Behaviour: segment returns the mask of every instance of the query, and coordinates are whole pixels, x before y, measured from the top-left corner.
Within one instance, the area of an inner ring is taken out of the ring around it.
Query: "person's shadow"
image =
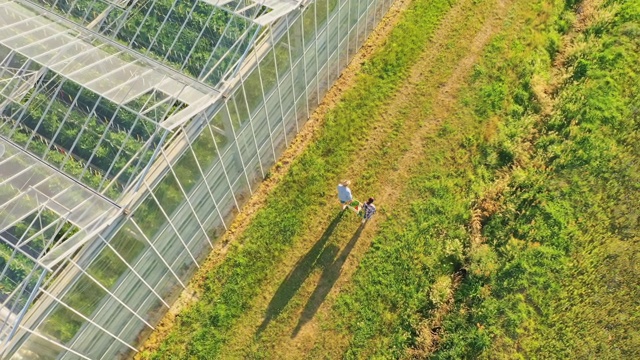
[[[365,226],[360,226],[349,242],[338,256],[332,263],[325,266],[319,281],[314,291],[308,300],[303,310],[299,320],[290,338],[295,338],[302,327],[304,325],[313,318],[324,301],[341,274],[343,266],[350,253],[353,249]]]
[[[337,247],[334,245],[325,248],[325,245],[342,218],[344,211],[341,211],[332,221],[328,227],[313,247],[296,264],[276,291],[267,308],[264,320],[256,331],[256,336],[258,336],[266,329],[270,322],[280,314],[302,285],[311,273],[315,267],[324,263],[330,263],[337,252]]]

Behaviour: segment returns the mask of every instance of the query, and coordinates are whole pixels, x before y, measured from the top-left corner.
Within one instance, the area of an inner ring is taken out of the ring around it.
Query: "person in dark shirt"
[[[374,198],[370,197],[367,202],[363,204],[363,210],[362,216],[363,218],[362,223],[363,225],[375,214],[376,210],[376,208],[374,204],[373,206]]]

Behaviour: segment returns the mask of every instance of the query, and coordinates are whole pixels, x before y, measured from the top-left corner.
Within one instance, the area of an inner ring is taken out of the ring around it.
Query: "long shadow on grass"
[[[256,332],[256,336],[259,336],[267,327],[272,320],[278,316],[297,292],[314,268],[320,264],[325,263],[324,259],[329,255],[331,260],[337,251],[335,246],[324,247],[328,240],[342,218],[345,211],[341,211],[333,220],[314,246],[297,263],[281,284],[274,295],[267,308],[265,318]]]
[[[342,271],[342,267],[358,240],[365,226],[360,226],[349,242],[338,256],[333,262],[325,266],[317,286],[307,302],[303,310],[300,318],[291,336],[292,338],[296,337],[302,326],[312,319],[324,301],[337,280],[340,276]]]

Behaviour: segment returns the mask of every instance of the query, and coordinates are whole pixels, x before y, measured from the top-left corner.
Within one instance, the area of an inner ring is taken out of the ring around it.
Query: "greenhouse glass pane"
[[[315,47],[314,48],[308,49],[304,56],[305,60],[305,69],[307,80],[313,79],[317,74],[317,64],[316,60],[317,58],[316,54]]]
[[[225,230],[224,222],[220,216],[215,212],[214,212],[205,220],[203,224],[213,244],[217,242],[218,238]]]
[[[273,149],[270,142],[263,144],[263,145],[260,150],[260,158],[262,166],[265,169],[270,169],[273,164],[275,164]]]
[[[315,0],[316,8],[316,22],[318,30],[323,28],[328,20],[330,8],[329,10],[328,5],[328,0]],[[322,38],[326,35],[320,34],[316,34],[317,38]]]
[[[149,238],[153,238],[157,232],[163,228],[168,221],[160,209],[155,199],[148,197],[136,210],[134,214],[136,221],[140,228]]]
[[[172,276],[164,262],[153,249],[148,249],[143,255],[135,266],[133,267],[139,275],[144,278],[147,283],[153,288],[155,288],[163,277],[167,274]]]
[[[312,80],[310,81],[306,91],[307,91],[308,109],[309,107],[310,111],[316,108],[319,100],[317,94],[318,94],[317,87],[317,82],[316,78],[312,78]],[[315,71],[310,75],[315,76]]]
[[[245,95],[241,87],[234,94],[233,98],[240,120],[240,124],[244,124],[249,120],[250,114],[246,100]]]
[[[306,84],[304,68],[304,61],[299,61],[296,65],[295,63],[292,73],[294,85],[294,93],[295,97],[299,98],[305,96]]]
[[[301,128],[306,123],[306,119],[307,119],[309,115],[307,112],[307,105],[308,105],[305,97],[304,96],[300,96],[296,101],[296,110],[298,122],[298,127]]]
[[[329,89],[328,68],[327,63],[326,65],[325,63],[319,71],[318,76],[319,98],[325,97],[324,96]]]
[[[92,261],[91,265],[87,268],[86,272],[106,288],[110,289],[114,286],[121,275],[128,271],[126,264],[118,257],[114,251],[107,247],[105,247],[96,258]]]
[[[157,297],[153,296],[148,296],[138,309],[138,313],[140,314],[151,323],[157,323],[161,318],[166,310],[165,305]],[[122,332],[124,337],[127,338],[127,332],[126,328]],[[128,324],[127,327],[132,326],[130,325],[140,326],[140,324]]]
[[[284,129],[282,123],[282,111],[279,97],[276,92],[266,103],[266,108],[268,112],[268,116],[271,132],[273,138],[273,134],[277,134],[277,138],[284,140]],[[271,140],[275,145],[278,141],[272,138]]]
[[[141,274],[134,273],[133,271],[129,271],[115,290],[113,288],[113,293],[129,307],[135,311],[146,298],[150,296],[157,297],[157,295],[153,294],[151,286],[143,282],[139,277]],[[140,264],[135,268],[139,269],[147,264]],[[138,312],[138,315],[142,316],[143,315]]]
[[[181,253],[177,257],[175,262],[171,265],[177,275],[183,282],[187,282],[195,270],[197,269],[194,262],[192,258],[192,254],[185,250]],[[164,287],[159,289],[159,293],[165,292]],[[179,290],[183,290],[180,286]]]
[[[43,322],[36,330],[45,336],[51,338],[57,342],[64,344],[70,343],[85,322],[84,319],[69,309],[59,304],[56,304],[51,312]]]
[[[240,150],[241,155],[246,165],[246,160],[252,158],[256,155],[257,151],[254,140],[252,131],[250,127],[247,127],[241,131],[237,136],[237,144]]]
[[[75,283],[65,295],[61,299],[62,302],[87,317],[90,317],[100,303],[107,294],[95,281],[82,273],[78,278]]]
[[[208,217],[212,212],[216,212],[215,209],[214,201],[210,194],[207,184],[202,181],[194,190],[190,197],[190,201],[194,209],[196,216],[202,221]]]
[[[259,67],[262,81],[263,91],[265,97],[269,97],[274,90],[277,83],[277,72],[275,60],[275,50],[270,50],[261,61]]]
[[[110,246],[112,246],[121,258],[122,257],[129,264],[134,264],[136,259],[141,255],[144,250],[148,248],[148,244],[143,237],[131,222],[130,219],[109,242]]]
[[[262,86],[260,78],[260,75],[258,71],[253,71],[248,78],[243,81],[243,87],[246,94],[246,98],[248,102],[248,109],[251,114],[253,114],[259,106],[263,103],[264,99],[262,90]]]
[[[81,331],[78,335],[77,339],[68,345],[73,350],[91,359],[99,358],[102,354],[104,348],[108,347],[113,339],[115,334],[110,334],[90,323],[85,323]],[[72,354],[68,354],[65,358],[78,359]]]
[[[140,321],[132,312],[112,298],[111,298],[100,308],[99,312],[91,319],[96,323],[113,334],[117,334],[122,329],[125,324],[131,320]],[[83,342],[90,343],[83,339]]]
[[[194,153],[198,163],[205,175],[215,162],[219,161],[216,144],[210,128],[207,125],[205,128],[192,143],[191,147]]]
[[[289,143],[292,141],[297,131],[296,120],[295,112],[294,109],[290,109],[286,115],[285,113],[284,122],[285,130]],[[287,144],[283,144],[287,146],[289,145]]]
[[[239,155],[238,150],[234,142],[222,156],[221,159],[223,164],[224,170],[230,182],[233,183],[238,177],[242,176],[243,172],[243,166],[242,160]]]
[[[303,10],[302,21],[302,27],[305,49],[312,45],[316,29],[315,14],[315,1],[309,6]]]
[[[328,43],[327,45],[329,53],[332,54],[337,50],[339,41],[340,40],[339,36],[340,32],[339,16],[333,16],[327,28],[328,36]]]
[[[165,174],[163,179],[153,191],[155,197],[167,216],[170,216],[183,201],[184,196],[173,173],[169,172]]]
[[[29,336],[16,353],[16,357],[21,357],[25,359],[31,359],[35,356],[38,356],[43,359],[56,359],[61,354],[66,351],[59,345],[53,342],[38,336]]]
[[[166,273],[159,283],[155,289],[156,292],[161,295],[164,300],[170,303],[177,298],[180,292],[183,288],[177,280],[173,274]]]
[[[269,124],[266,118],[265,108],[261,107],[256,113],[252,121],[253,132],[257,143],[259,147],[260,146],[265,143],[271,143],[269,127]]]
[[[173,225],[180,237],[187,247],[192,238],[195,237],[204,238],[204,235],[201,230],[198,220],[193,211],[190,205],[194,205],[185,201],[185,206],[181,207],[175,214],[172,220]],[[189,249],[192,254],[194,253]]]
[[[194,186],[202,181],[202,174],[190,148],[187,148],[177,163],[173,165],[173,170],[185,193],[189,193]]]
[[[291,73],[281,78],[281,82],[279,90],[280,100],[283,105],[283,108],[290,106],[294,103],[293,86]]]
[[[290,42],[292,62],[294,63],[301,58],[304,51],[303,38],[302,33],[303,35],[302,25],[303,21],[303,17],[297,17],[292,22],[290,19],[290,27],[288,30],[288,37]]]
[[[185,246],[183,244],[181,240],[173,229],[169,225],[160,233],[158,235],[154,241],[154,246],[158,252],[171,268],[175,274],[175,269],[172,265],[180,254],[185,250]]]
[[[216,200],[217,201],[230,191],[229,183],[226,176],[222,166],[222,163],[218,162],[213,166],[211,170],[207,176],[207,183],[211,192]]]
[[[318,66],[322,66],[326,64],[328,55],[327,32],[326,26],[318,35],[318,40],[317,55],[316,59]]]

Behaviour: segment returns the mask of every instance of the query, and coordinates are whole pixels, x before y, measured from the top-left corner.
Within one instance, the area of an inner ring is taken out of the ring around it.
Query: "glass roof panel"
[[[35,210],[39,206],[55,207],[54,211],[65,217],[74,224],[84,228],[92,223],[93,219],[108,211],[119,208],[103,197],[61,174],[54,169],[29,155],[19,148],[0,138],[0,152],[4,153],[0,157],[0,182],[6,190],[11,192],[13,198],[0,206],[0,218],[3,222],[14,216],[6,211],[14,201]],[[91,215],[84,214],[83,207],[91,208]]]
[[[131,1],[91,0],[57,1],[39,0],[28,0],[66,19],[120,43],[173,69],[192,78],[215,87],[219,86],[222,76],[233,69],[243,53],[250,47],[252,35],[260,25],[254,18],[277,12],[281,16],[287,12],[272,11],[273,8],[263,4],[261,0],[182,0],[178,2],[170,0]],[[293,9],[298,3],[294,1],[282,0],[268,0],[272,2],[280,1],[279,6],[286,4],[287,9]],[[210,70],[215,63],[216,70]]]
[[[47,255],[48,261],[47,266],[52,266],[60,254],[67,254],[83,244],[93,236],[93,232],[105,226],[120,213],[120,208],[111,201],[62,174],[41,161],[33,157],[4,139],[0,138],[0,197],[3,201],[0,207],[0,234],[10,234],[15,225],[21,222],[33,226],[32,221],[24,221],[35,214],[46,212],[52,217],[51,222],[67,223],[73,225],[77,232],[60,244],[49,249],[53,255]],[[45,250],[43,247],[37,257],[33,254],[25,254],[36,259],[44,255]],[[6,236],[0,238],[6,243]]]

